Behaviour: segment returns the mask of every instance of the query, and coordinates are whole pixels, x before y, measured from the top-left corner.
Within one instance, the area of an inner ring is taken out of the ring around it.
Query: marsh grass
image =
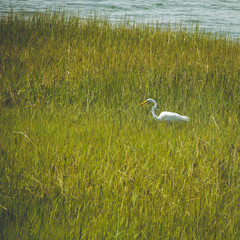
[[[91,16],[83,18],[50,12],[36,14],[30,17],[12,14],[1,18],[0,25],[0,108],[0,147],[1,151],[0,184],[0,230],[2,239],[238,239],[240,235],[239,225],[240,173],[239,159],[240,149],[239,111],[240,107],[239,83],[240,73],[240,44],[222,36],[218,36],[199,31],[197,27],[188,30],[182,26],[178,28],[165,28],[159,23],[154,29],[148,25],[132,25],[125,21],[115,25],[103,17]],[[154,98],[159,103],[158,111],[167,110],[181,113],[191,118],[189,124],[177,124],[172,127],[153,121],[149,106],[139,107],[139,103],[149,97]]]

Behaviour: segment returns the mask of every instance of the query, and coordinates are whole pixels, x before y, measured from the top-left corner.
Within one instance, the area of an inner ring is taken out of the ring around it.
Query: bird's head
[[[156,102],[152,99],[150,98],[146,100],[140,104],[140,106],[144,105],[146,103],[150,102],[154,103]]]

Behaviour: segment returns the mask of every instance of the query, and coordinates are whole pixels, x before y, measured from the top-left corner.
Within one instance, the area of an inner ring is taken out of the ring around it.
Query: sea
[[[179,0],[117,0],[87,0],[83,1],[79,0],[0,0],[0,16],[4,16],[10,12],[24,12],[27,14],[33,14],[38,11],[44,11],[48,10],[53,11],[63,11],[67,14],[76,14],[83,17],[89,16],[91,14],[95,14],[107,16],[110,21],[116,22],[126,20],[133,24],[137,23],[153,25],[159,23],[167,25],[169,24],[173,26],[180,24],[190,28],[197,25],[199,29],[208,32],[215,34],[223,34],[232,39],[240,40],[240,0],[193,0],[189,1]]]

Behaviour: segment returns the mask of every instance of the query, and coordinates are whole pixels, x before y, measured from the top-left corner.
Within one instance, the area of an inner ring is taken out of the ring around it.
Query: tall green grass
[[[126,21],[113,24],[104,17],[90,16],[84,19],[73,15],[50,13],[37,13],[30,17],[12,14],[0,18],[0,149],[1,153],[0,170],[0,231],[2,239],[238,239],[240,235],[239,223],[240,175],[240,131],[239,127],[240,109],[240,44],[225,37],[199,31],[198,27],[188,30],[184,27],[172,28],[158,24],[154,29],[150,25],[130,24]],[[165,110],[177,112],[191,118],[188,124],[176,124],[171,127],[154,121],[150,113],[151,106],[139,107],[139,103],[150,97],[154,98],[159,104],[158,111]]]

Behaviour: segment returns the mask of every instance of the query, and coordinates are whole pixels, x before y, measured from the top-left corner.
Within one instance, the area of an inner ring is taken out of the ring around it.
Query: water
[[[122,19],[124,16],[131,21],[145,23],[158,21],[164,23],[169,23],[173,24],[180,23],[190,26],[194,23],[198,22],[199,28],[211,33],[223,33],[234,39],[240,39],[240,0],[194,0],[190,1],[176,0],[150,0],[146,1],[140,0],[123,0],[119,1],[103,0],[90,0],[86,1],[74,0],[0,0],[0,16],[9,12],[12,8],[14,12],[23,11],[30,13],[37,11],[43,11],[46,9],[57,10],[61,9],[67,12],[81,13],[84,17],[87,13],[94,11],[101,14],[106,14],[113,21]]]

